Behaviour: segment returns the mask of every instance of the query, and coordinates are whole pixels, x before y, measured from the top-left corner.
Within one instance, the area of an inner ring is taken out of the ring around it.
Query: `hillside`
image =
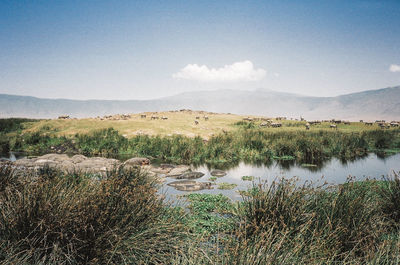
[[[260,89],[252,91],[224,90],[188,92],[169,97],[150,100],[82,100],[54,99],[43,99],[34,97],[0,94],[0,117],[54,118],[60,115],[68,114],[73,117],[92,117],[122,113],[136,113],[140,112],[185,109],[195,109],[223,113],[229,113],[255,115],[297,117],[302,116],[308,119],[328,119],[332,118],[354,120],[363,119],[367,120],[384,119],[400,119],[400,86],[343,95],[335,97],[313,97]]]

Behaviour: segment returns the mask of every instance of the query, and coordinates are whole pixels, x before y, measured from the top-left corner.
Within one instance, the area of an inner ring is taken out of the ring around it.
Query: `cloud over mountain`
[[[205,65],[189,64],[183,68],[178,72],[172,75],[174,79],[182,79],[199,81],[206,82],[225,82],[248,81],[258,81],[262,79],[266,76],[266,70],[260,68],[256,69],[251,61],[248,60],[240,62],[236,62],[230,65],[226,65],[220,68],[210,68]]]
[[[400,65],[392,64],[391,66],[390,64],[389,70],[392,72],[400,72]]]

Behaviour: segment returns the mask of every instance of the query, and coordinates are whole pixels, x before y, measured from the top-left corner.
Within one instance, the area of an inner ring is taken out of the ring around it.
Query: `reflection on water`
[[[315,183],[322,183],[326,181],[330,184],[337,184],[344,183],[350,175],[359,180],[367,178],[380,178],[392,174],[393,171],[400,172],[400,154],[395,154],[388,157],[383,157],[372,153],[367,156],[350,161],[344,161],[334,158],[324,162],[316,166],[304,166],[294,161],[275,161],[265,164],[252,164],[241,162],[239,164],[229,168],[225,168],[227,175],[221,178],[217,178],[216,184],[220,183],[224,182],[237,184],[236,188],[232,190],[221,190],[217,189],[217,185],[211,190],[202,190],[201,193],[217,194],[221,193],[235,200],[240,200],[239,190],[246,190],[255,184],[264,183],[270,183],[278,178],[284,177],[288,178],[297,177],[300,183],[307,181]],[[163,192],[170,200],[176,200],[176,196],[189,193],[180,191],[164,185]],[[201,178],[196,181],[210,181],[210,173],[214,168],[208,165],[195,167],[195,170],[206,174]],[[254,176],[254,182],[241,180],[243,176]],[[171,178],[166,178],[166,183],[170,183],[176,179]]]
[[[318,165],[305,165],[292,160],[281,161],[277,160],[264,163],[251,163],[241,162],[217,167],[210,165],[201,165],[193,166],[193,169],[204,173],[204,176],[196,180],[201,182],[210,181],[210,172],[214,169],[222,169],[226,171],[227,175],[216,180],[216,184],[224,182],[237,184],[236,188],[232,190],[219,190],[216,185],[210,190],[203,190],[198,192],[216,194],[221,193],[235,200],[240,199],[239,190],[246,190],[254,184],[267,182],[271,182],[277,178],[286,177],[286,178],[297,177],[300,184],[306,181],[319,182],[327,182],[331,184],[335,184],[344,183],[349,175],[353,176],[360,180],[367,178],[379,178],[390,174],[394,171],[400,171],[400,154],[395,154],[390,156],[386,156],[371,153],[364,157],[345,161],[335,158],[325,161]],[[177,195],[187,194],[189,192],[178,191],[172,187],[167,186],[166,184],[176,180],[172,178],[166,178],[166,180],[160,192],[165,193],[166,197],[175,200]],[[22,153],[9,153],[0,157],[13,161],[27,156]],[[243,176],[254,176],[254,182],[246,181],[241,180]],[[115,157],[121,160],[126,160],[132,156],[127,155],[122,157]]]

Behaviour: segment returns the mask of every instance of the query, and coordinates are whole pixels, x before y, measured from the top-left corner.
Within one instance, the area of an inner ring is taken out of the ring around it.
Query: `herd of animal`
[[[159,116],[153,115],[149,118],[152,120],[157,120],[159,119],[164,120],[168,120],[168,117],[164,116],[161,116],[161,119]],[[200,116],[196,116],[194,122],[195,125],[198,125],[199,124]],[[146,114],[142,114],[139,116],[143,119],[146,119],[147,117],[147,115]],[[209,119],[209,117],[205,115],[203,117],[205,121],[208,121]]]
[[[330,120],[323,120],[319,121],[319,120],[306,121],[305,125],[305,129],[308,130],[310,129],[312,125],[319,125],[323,123],[330,123],[329,128],[334,129],[338,129],[338,124],[349,125],[352,123],[349,121],[345,121],[336,119],[332,119]],[[249,122],[257,121],[263,121],[260,125],[260,127],[268,127],[277,128],[282,127],[282,123],[276,122],[275,123],[272,119],[264,118],[254,118],[246,117],[242,119],[244,120],[242,121],[251,121]],[[385,121],[386,120],[377,120],[374,122],[365,122],[362,120],[360,120],[360,123],[363,123],[367,126],[372,126],[376,124],[382,129],[387,129],[393,127],[398,127],[400,126],[400,122],[398,121],[391,121],[390,123]],[[287,120],[287,118],[285,117],[276,117],[275,120],[278,121],[283,120]],[[306,120],[304,118],[300,118],[301,122]],[[298,121],[298,119],[294,120]]]
[[[243,121],[255,122],[256,121],[261,121],[259,127],[268,127],[277,128],[282,127],[282,123],[277,121],[283,121],[289,119],[286,117],[276,117],[274,120],[270,118],[260,117],[244,117]],[[350,121],[340,120],[341,119],[321,120],[315,120],[307,121],[302,117],[300,117],[300,121],[305,121],[306,123],[304,125],[306,130],[308,130],[314,125],[319,125],[322,123],[329,123],[329,128],[334,129],[338,129],[338,124],[351,125]],[[374,122],[360,120],[358,121],[366,126],[372,126],[375,124],[382,129],[387,129],[400,126],[400,121],[395,121],[387,122],[384,120],[377,120]],[[120,114],[116,115],[110,115],[97,118],[101,120],[127,120],[132,118],[132,116],[128,114]],[[199,125],[202,117],[206,121],[210,120],[209,119],[205,112],[196,112],[204,115],[203,116],[197,115],[195,116],[194,125]],[[150,115],[150,120],[168,120],[168,116],[157,116],[157,112]],[[58,119],[71,119],[71,117],[67,115],[63,115],[58,117]],[[141,119],[147,119],[147,114],[142,113],[140,116]],[[190,110],[181,110],[178,112],[193,112]],[[299,119],[295,119],[291,118],[290,120],[294,120],[299,121]]]

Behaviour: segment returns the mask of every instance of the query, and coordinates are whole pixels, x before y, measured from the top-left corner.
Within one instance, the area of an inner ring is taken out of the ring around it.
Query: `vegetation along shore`
[[[297,159],[300,163],[317,164],[329,158],[351,159],[362,156],[369,152],[391,153],[400,151],[400,129],[396,126],[381,129],[380,123],[356,122],[342,122],[331,128],[333,122],[329,121],[312,124],[306,121],[287,120],[249,117],[227,114],[220,114],[196,112],[165,112],[156,117],[165,117],[167,120],[153,120],[150,113],[144,119],[139,114],[125,118],[118,117],[76,120],[72,119],[39,120],[17,119],[1,119],[0,152],[19,151],[34,154],[42,154],[51,152],[109,156],[127,155],[153,157],[167,162],[182,163],[202,163],[219,164],[237,162],[242,160],[257,162],[268,161],[272,159]],[[172,129],[175,125],[187,128],[185,132],[178,134]],[[153,133],[146,134],[136,130],[142,125]],[[274,127],[274,124],[281,124],[279,128]],[[199,120],[199,125],[194,123]],[[164,132],[161,128],[167,128]]]

